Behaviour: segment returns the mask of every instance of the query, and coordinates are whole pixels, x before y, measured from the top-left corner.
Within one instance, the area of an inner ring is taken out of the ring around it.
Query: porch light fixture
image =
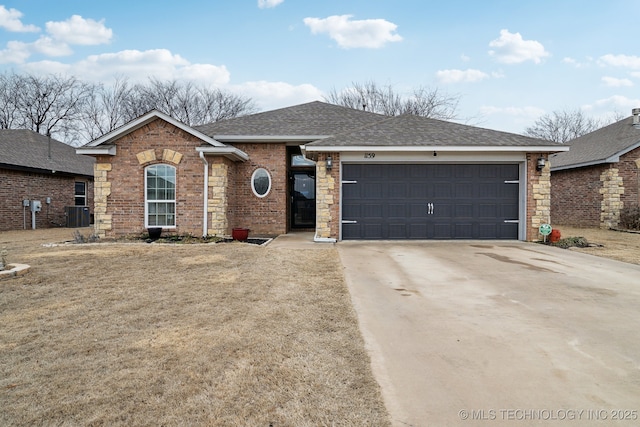
[[[540,171],[544,168],[546,164],[546,159],[542,156],[538,158],[537,163],[537,170]]]
[[[331,156],[327,156],[326,163],[326,168],[327,170],[331,170],[333,166],[332,159],[332,157]]]

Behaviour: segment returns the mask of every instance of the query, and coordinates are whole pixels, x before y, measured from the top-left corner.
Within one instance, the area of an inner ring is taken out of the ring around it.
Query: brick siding
[[[230,228],[239,227],[249,228],[252,234],[283,234],[287,232],[288,220],[288,205],[287,190],[288,182],[286,145],[282,143],[262,143],[258,144],[236,143],[234,146],[248,154],[250,158],[246,163],[235,163],[235,170],[231,169],[232,178],[230,182],[229,215]],[[271,177],[271,188],[269,194],[262,198],[256,196],[253,192],[251,186],[251,178],[254,171],[259,168],[267,169]]]
[[[15,230],[23,229],[26,222],[26,229],[32,229],[30,208],[23,209],[22,200],[40,200],[42,204],[42,210],[36,214],[36,228],[45,228],[66,226],[65,206],[75,206],[75,182],[87,182],[87,203],[92,213],[93,209],[93,186],[90,177],[77,177],[59,174],[60,175],[20,171],[7,169],[0,169],[0,231]],[[51,198],[51,203],[47,206],[46,201],[47,196]]]
[[[615,164],[605,164],[559,171],[554,171],[552,175],[552,222],[559,225],[566,225],[584,227],[603,227],[602,217],[603,201],[603,183],[600,178],[611,168],[617,169],[617,176],[622,178],[623,193],[619,195],[622,207],[640,203],[639,189],[640,183],[639,166],[636,162],[640,159],[640,147],[622,156],[619,162]]]
[[[165,234],[185,234],[202,235],[203,206],[204,164],[195,148],[202,144],[201,140],[162,120],[158,119],[124,136],[115,142],[117,149],[117,156],[97,156],[97,164],[111,164],[111,170],[107,172],[107,181],[110,185],[110,192],[107,198],[106,217],[110,222],[110,229],[103,230],[106,236],[116,236],[145,233],[144,203],[145,167],[156,164],[167,164],[176,168],[176,228],[166,228]],[[169,149],[182,156],[168,155],[165,149]],[[141,153],[154,156],[148,158],[137,156]]]

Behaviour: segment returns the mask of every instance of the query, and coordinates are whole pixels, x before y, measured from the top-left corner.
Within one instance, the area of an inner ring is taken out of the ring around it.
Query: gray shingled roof
[[[93,166],[95,159],[91,157],[75,154],[75,148],[51,138],[51,158],[49,158],[49,138],[45,136],[30,130],[24,130],[2,129],[0,133],[0,165],[38,170],[53,171],[78,175],[93,176]]]
[[[309,103],[216,122],[209,124],[195,127],[195,129],[213,138],[226,135],[257,136],[330,136],[377,122],[386,119],[387,116],[316,101]]]
[[[524,147],[531,146],[563,146],[561,144],[511,133],[492,130],[412,115],[403,115],[387,118],[382,121],[329,138],[307,144],[308,147],[321,146],[459,146],[503,146],[507,147],[520,146]]]
[[[570,146],[570,151],[556,154],[551,159],[552,170],[559,170],[610,162],[617,161],[617,157],[640,145],[640,128],[634,127],[632,123],[634,117],[630,116],[622,120],[575,139],[565,144]]]

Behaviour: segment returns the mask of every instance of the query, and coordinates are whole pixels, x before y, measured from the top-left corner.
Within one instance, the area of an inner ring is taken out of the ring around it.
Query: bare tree
[[[190,82],[180,82],[176,80],[162,81],[152,77],[147,84],[137,84],[132,88],[126,109],[129,117],[136,117],[153,109],[157,109],[190,126],[200,125],[224,119],[252,113],[257,110],[251,99],[224,92],[219,89],[212,89],[202,86],[197,86]]]
[[[16,100],[23,89],[23,83],[21,77],[13,73],[4,73],[0,75],[0,129],[10,129],[20,127],[22,120],[22,116]]]
[[[76,143],[81,143],[95,139],[117,128],[133,118],[127,114],[127,105],[130,95],[130,87],[126,78],[122,77],[116,77],[112,86],[106,86],[101,84],[95,86],[94,90],[85,105],[83,116],[76,122],[75,132],[69,134],[67,138]]]
[[[20,126],[43,134],[68,133],[77,120],[81,118],[84,112],[84,108],[94,89],[94,85],[83,82],[72,76],[68,77],[56,75],[50,75],[42,77],[29,74],[20,77],[22,85],[17,95],[16,103],[22,117]]]
[[[567,110],[555,111],[549,114],[545,114],[538,118],[532,126],[525,128],[524,135],[556,142],[563,143],[574,139],[598,129],[610,123],[613,120],[601,119],[597,119],[586,116],[579,108],[574,110]],[[618,117],[617,112],[615,117]]]
[[[351,108],[365,110],[390,116],[405,114],[411,114],[426,117],[446,120],[455,119],[457,115],[457,109],[460,97],[456,95],[443,94],[437,89],[432,90],[424,87],[420,87],[414,90],[410,96],[403,97],[394,90],[392,86],[380,86],[373,81],[363,83],[352,83],[351,87],[339,91],[334,88],[325,98],[326,102]]]

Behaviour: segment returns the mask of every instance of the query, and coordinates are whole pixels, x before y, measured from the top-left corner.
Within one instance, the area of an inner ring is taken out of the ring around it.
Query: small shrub
[[[627,207],[623,208],[620,213],[620,226],[625,229],[632,230],[640,230],[640,205],[635,204]]]
[[[586,238],[582,237],[569,237],[567,238],[563,238],[551,245],[559,247],[566,249],[572,247],[577,247],[581,248],[590,246]]]
[[[5,270],[8,264],[7,263],[6,256],[8,255],[8,251],[6,247],[2,247],[2,248],[0,251],[0,271],[1,271]]]
[[[87,243],[94,243],[98,241],[99,240],[99,236],[97,234],[93,233],[86,237],[78,230],[73,231],[74,242],[78,244]]]

